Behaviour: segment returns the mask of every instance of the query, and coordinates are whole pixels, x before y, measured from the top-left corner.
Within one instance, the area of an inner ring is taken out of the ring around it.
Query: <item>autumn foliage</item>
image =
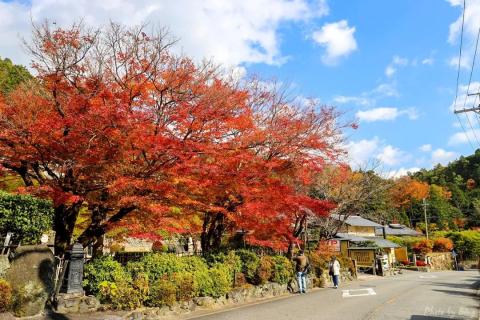
[[[186,57],[173,55],[168,35],[162,32],[147,35],[142,27],[127,29],[115,24],[101,30],[89,30],[80,25],[53,30],[46,24],[35,27],[29,48],[37,75],[35,81],[22,85],[0,100],[0,163],[3,169],[21,176],[26,186],[22,191],[53,199],[55,209],[56,249],[61,253],[72,240],[73,230],[81,208],[87,207],[90,217],[78,240],[84,244],[95,243],[112,227],[123,227],[130,235],[154,238],[160,237],[160,231],[195,234],[201,234],[204,251],[218,247],[226,233],[247,229],[247,242],[283,249],[295,236],[291,226],[308,211],[320,216],[325,215],[335,206],[332,202],[310,198],[308,191],[314,175],[327,164],[337,162],[341,153],[341,129],[335,109],[316,105],[313,101],[308,105],[298,105],[292,102],[276,87],[255,79],[239,80],[211,63],[198,64]]]
[[[394,205],[398,208],[406,207],[412,204],[412,202],[421,200],[428,197],[430,188],[428,184],[412,178],[408,176],[406,176],[397,180],[395,184],[391,189],[391,195]]]

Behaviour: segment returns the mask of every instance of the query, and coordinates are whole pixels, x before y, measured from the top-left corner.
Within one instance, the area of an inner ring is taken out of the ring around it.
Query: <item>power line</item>
[[[472,64],[470,72],[469,80],[465,97],[463,106],[463,110],[467,109],[466,108],[466,103],[469,96],[471,96],[469,93],[470,88],[472,80],[473,73],[474,71],[477,52],[480,35],[480,28],[479,26],[477,33],[475,48]],[[471,129],[477,143],[479,142],[476,136],[476,134],[468,116],[469,115],[466,115]],[[478,95],[476,92],[472,108],[475,108]],[[477,112],[474,112],[475,116],[475,119],[480,123],[479,117]]]
[[[466,1],[464,0],[463,1],[462,23],[461,29],[460,46],[459,51],[459,55],[457,71],[456,90],[454,104],[454,108],[456,109],[458,96],[459,86],[460,69],[462,53],[463,42],[464,24],[465,19]],[[464,131],[468,141],[473,150],[474,149],[475,149],[465,128],[460,118],[459,113],[466,112],[467,112],[465,109],[463,110],[454,110],[454,113],[457,117],[457,119],[463,131]],[[468,116],[467,115],[467,119],[470,123]],[[472,129],[472,133],[474,133],[473,131]]]

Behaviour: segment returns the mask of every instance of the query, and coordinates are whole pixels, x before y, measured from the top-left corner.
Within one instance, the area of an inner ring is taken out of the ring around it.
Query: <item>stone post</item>
[[[79,243],[75,243],[70,251],[69,260],[67,268],[67,277],[64,282],[64,285],[62,289],[63,293],[83,295],[84,293],[82,285],[83,276],[84,256],[83,246]]]

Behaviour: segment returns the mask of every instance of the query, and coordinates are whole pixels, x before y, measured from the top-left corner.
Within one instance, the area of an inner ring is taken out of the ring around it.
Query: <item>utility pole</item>
[[[478,106],[470,108],[466,108],[459,110],[454,110],[455,115],[456,114],[469,112],[473,112],[480,113],[480,103]],[[476,93],[473,93],[467,95],[469,96],[480,96],[480,92]]]
[[[423,204],[422,204],[424,208],[425,227],[426,233],[426,239],[429,240],[428,225],[427,212],[426,208],[428,204],[427,203],[425,198],[423,198]]]

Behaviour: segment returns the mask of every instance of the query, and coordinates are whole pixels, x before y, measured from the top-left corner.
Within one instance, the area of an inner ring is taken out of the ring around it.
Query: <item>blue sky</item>
[[[28,38],[30,16],[35,22],[48,18],[56,21],[57,25],[65,25],[82,17],[89,25],[102,25],[111,20],[130,25],[146,21],[156,25],[168,26],[172,34],[180,38],[179,50],[197,58],[208,57],[247,73],[257,74],[266,79],[275,79],[290,86],[296,95],[318,99],[324,104],[337,106],[350,119],[357,119],[360,128],[346,134],[351,165],[365,167],[377,162],[379,172],[399,174],[422,167],[429,168],[439,162],[444,164],[458,156],[471,154],[480,145],[475,138],[480,138],[479,122],[474,115],[470,115],[471,128],[464,114],[460,119],[468,134],[460,126],[456,116],[452,113],[455,94],[461,17],[463,1],[457,0],[409,0],[395,1],[373,0],[340,1],[326,0],[234,0],[230,1],[208,0],[141,0],[135,1],[119,0],[96,3],[86,0],[35,0],[31,1],[0,1],[0,56],[12,58],[17,63],[28,64],[28,59],[21,49],[19,36]],[[468,0],[465,18],[464,55],[460,76],[459,109],[463,105],[473,54],[476,35],[480,22],[480,0]],[[475,69],[470,93],[480,86],[477,81],[480,72]],[[470,96],[465,105],[470,108],[475,102]]]

